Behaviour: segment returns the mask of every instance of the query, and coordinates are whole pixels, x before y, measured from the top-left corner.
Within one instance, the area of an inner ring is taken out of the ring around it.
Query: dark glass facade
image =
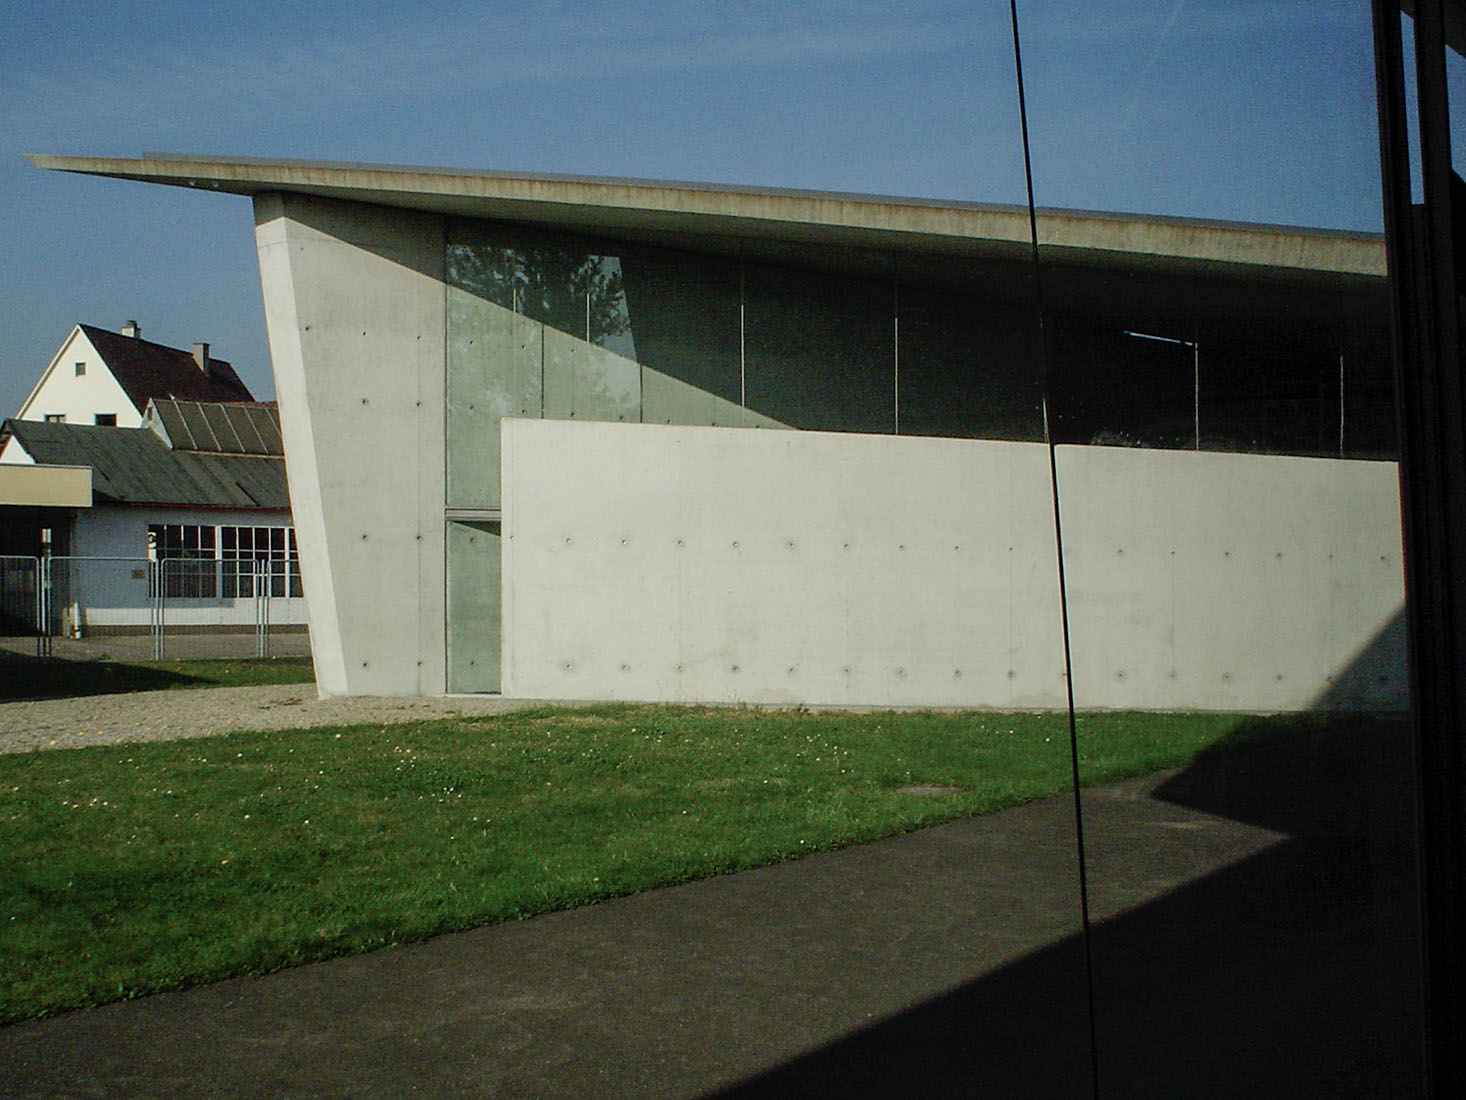
[[[1111,285],[1103,308],[1051,307],[1045,320],[1046,347],[1040,348],[1036,306],[985,297],[958,288],[765,263],[462,220],[451,231],[446,270],[461,303],[451,330],[450,402],[497,402],[507,415],[697,424],[759,424],[809,430],[1041,441],[1041,376],[1047,362],[1052,436],[1055,442],[1361,458],[1394,457],[1386,288],[1377,276],[1337,277],[1341,290],[1312,300],[1299,316],[1226,283],[1188,288],[1199,308],[1148,309],[1148,286]],[[473,299],[499,307],[499,339],[518,341],[513,350],[466,336]],[[679,383],[685,401],[670,400],[647,374]],[[499,365],[474,388],[464,377],[491,362]],[[515,330],[514,316],[536,323]]]

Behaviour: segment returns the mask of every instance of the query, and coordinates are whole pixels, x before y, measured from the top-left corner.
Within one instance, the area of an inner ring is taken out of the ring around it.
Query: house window
[[[247,598],[255,596],[255,578],[256,562],[268,573],[270,597],[302,596],[297,553],[293,528],[279,527],[220,526],[219,533],[222,591],[225,598]]]
[[[81,377],[85,375],[86,371],[86,366],[85,362],[76,362],[74,365],[74,376]]]
[[[97,413],[95,416],[95,424],[98,426],[117,426],[117,415],[114,413]]]
[[[44,421],[50,423],[64,423],[66,419],[65,413],[51,413],[49,414],[44,414]]]
[[[216,534],[214,526],[166,524],[148,526],[150,553],[160,564],[164,597],[169,598],[215,598],[218,593]]]
[[[150,555],[160,563],[165,598],[195,598],[254,599],[257,563],[267,574],[270,597],[303,596],[293,527],[221,525],[150,525],[148,529]]]

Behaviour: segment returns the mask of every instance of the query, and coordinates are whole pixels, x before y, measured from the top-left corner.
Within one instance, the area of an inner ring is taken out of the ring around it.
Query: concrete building
[[[33,157],[41,166],[250,196],[319,686],[325,694],[501,691],[527,697],[1055,708],[1066,695],[1055,516],[1062,522],[1075,693],[1080,706],[1259,710],[1403,703],[1402,591],[1383,243],[1370,235],[1066,211],[1040,211],[1035,269],[1027,210],[997,206],[654,182],[239,159]]]

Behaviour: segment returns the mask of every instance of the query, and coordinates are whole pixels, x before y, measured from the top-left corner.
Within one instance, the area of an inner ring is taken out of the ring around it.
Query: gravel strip
[[[389,723],[501,713],[542,704],[532,700],[508,700],[495,696],[424,698],[351,697],[317,698],[313,684],[294,684],[143,692],[74,698],[0,703],[0,752],[16,752],[106,744],[201,737],[238,730],[284,729],[365,723]]]

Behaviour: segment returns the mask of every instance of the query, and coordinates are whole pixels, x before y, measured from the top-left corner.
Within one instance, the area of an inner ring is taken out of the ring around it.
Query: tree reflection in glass
[[[449,283],[566,333],[634,359],[630,320],[619,257],[592,254],[566,247],[536,245],[513,247],[461,244],[448,246]]]

